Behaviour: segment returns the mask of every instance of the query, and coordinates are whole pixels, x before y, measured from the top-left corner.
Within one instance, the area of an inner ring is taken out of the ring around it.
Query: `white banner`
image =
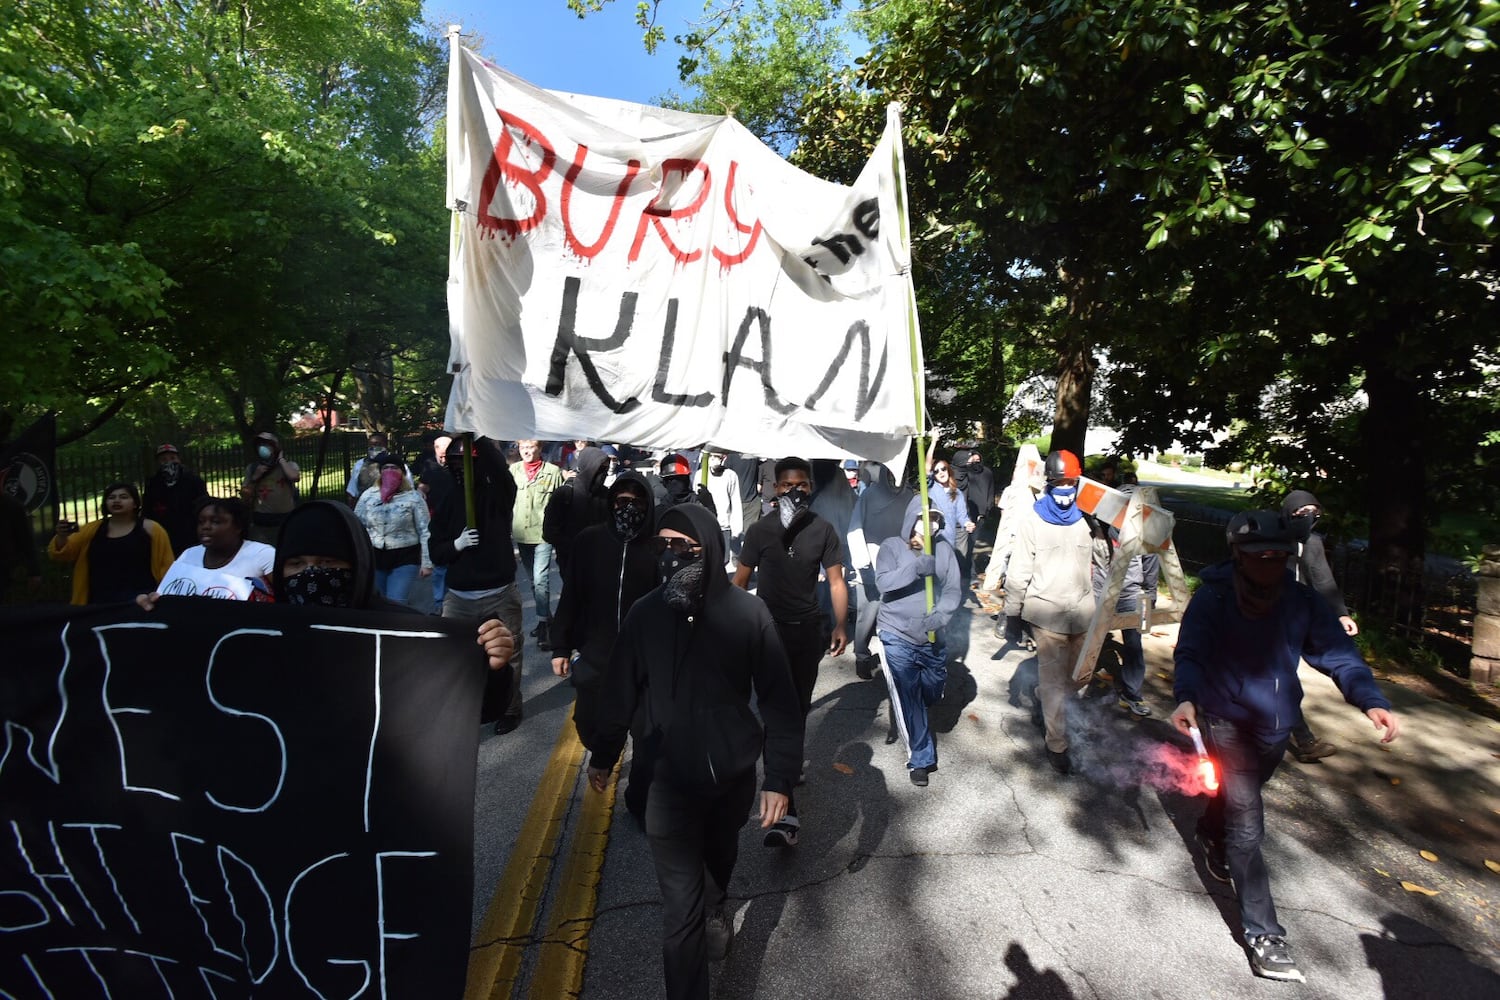
[[[689,448],[707,443],[757,456],[862,457],[900,466],[914,431],[922,358],[910,346],[916,322],[898,203],[900,133],[894,109],[880,144],[852,188],[824,181],[793,168],[731,118],[704,116],[538,89],[462,48],[453,37],[448,102],[448,198],[455,215],[450,257],[449,301],[454,383],[445,426],[494,438],[591,439],[658,448]]]

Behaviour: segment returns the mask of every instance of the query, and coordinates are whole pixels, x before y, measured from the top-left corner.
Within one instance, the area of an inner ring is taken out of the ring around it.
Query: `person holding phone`
[[[71,604],[80,605],[132,601],[138,594],[153,591],[173,563],[173,549],[166,529],[142,516],[141,498],[135,484],[121,481],[106,486],[101,501],[101,519],[79,527],[70,521],[59,521],[47,554],[55,561],[73,564]]]

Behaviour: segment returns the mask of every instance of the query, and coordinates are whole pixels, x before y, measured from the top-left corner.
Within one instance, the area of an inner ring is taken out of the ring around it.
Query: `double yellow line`
[[[539,917],[566,828],[566,816],[578,783],[585,751],[578,739],[570,710],[554,746],[470,956],[465,1000],[509,1000],[516,995],[521,964],[528,946],[540,947],[526,996],[546,1000],[579,995],[616,792],[615,775],[602,796],[584,787],[583,801],[546,926],[537,934]]]

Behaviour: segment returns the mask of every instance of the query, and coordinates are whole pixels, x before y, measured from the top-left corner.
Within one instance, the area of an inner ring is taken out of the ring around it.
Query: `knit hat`
[[[657,527],[659,532],[663,528],[677,531],[700,543],[703,541],[691,518],[686,512],[676,508],[670,508],[661,515]]]
[[[277,546],[277,558],[278,564],[291,557],[316,556],[341,559],[354,564],[357,558],[348,522],[330,505],[311,503],[303,506],[294,517],[289,517],[283,527]]]

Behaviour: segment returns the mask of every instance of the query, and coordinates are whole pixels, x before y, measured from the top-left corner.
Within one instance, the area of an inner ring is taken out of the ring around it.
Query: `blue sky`
[[[483,55],[531,83],[545,88],[620,99],[649,104],[668,90],[682,91],[676,72],[678,48],[670,42],[671,35],[683,32],[682,21],[664,21],[669,40],[653,55],[646,55],[641,40],[642,30],[634,22],[635,0],[615,0],[600,12],[581,19],[568,10],[565,0],[425,0],[423,10],[428,21],[438,25],[460,23],[468,31],[477,31],[484,37]],[[701,11],[701,3],[664,4],[664,17]]]

